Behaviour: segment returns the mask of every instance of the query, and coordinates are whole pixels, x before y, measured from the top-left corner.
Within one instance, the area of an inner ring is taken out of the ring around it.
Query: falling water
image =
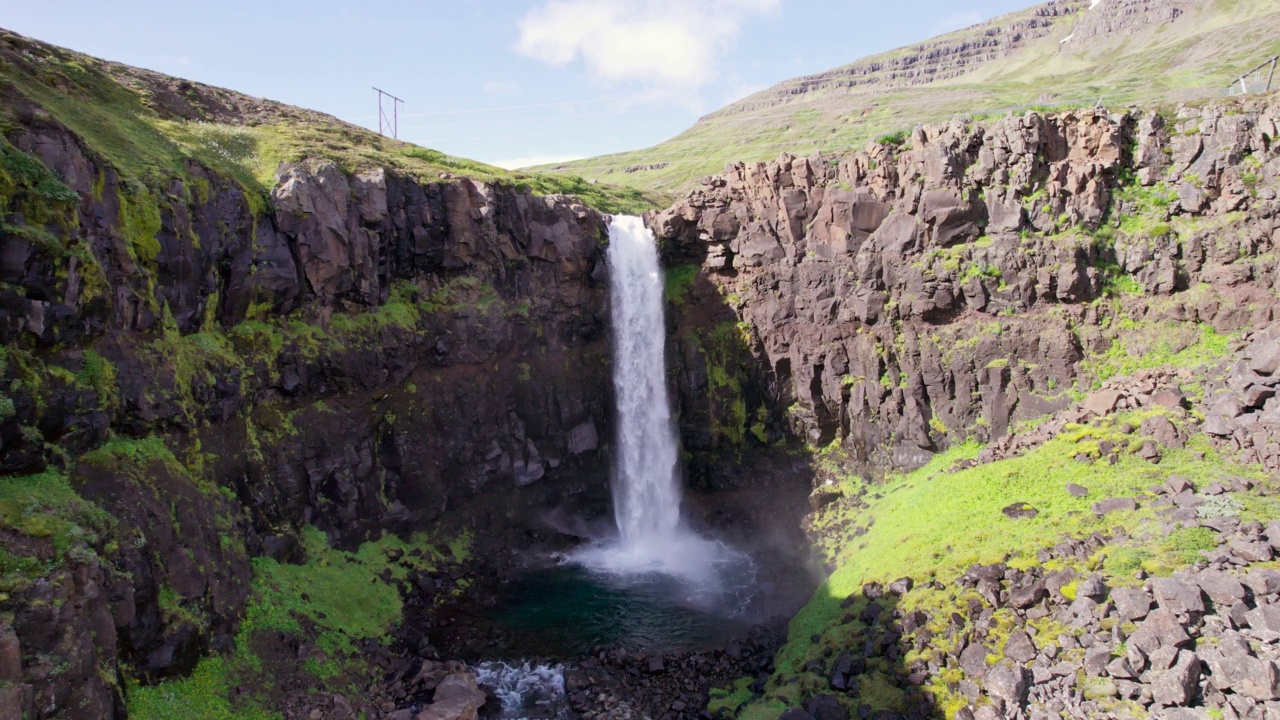
[[[666,380],[664,352],[665,328],[663,301],[663,281],[653,237],[638,217],[618,216],[611,223],[608,256],[611,279],[612,316],[614,332],[614,384],[617,402],[618,436],[614,488],[615,513],[622,547],[640,553],[649,548],[670,546],[677,536],[680,514],[680,490],[677,477],[677,447]]]
[[[689,585],[691,601],[723,602],[725,593],[740,595],[743,581],[754,576],[754,565],[747,556],[717,541],[702,538],[684,525],[681,515],[681,494],[678,464],[679,453],[666,377],[663,281],[654,238],[638,216],[614,216],[610,228],[609,259],[614,347],[614,380],[617,408],[617,449],[613,483],[614,511],[619,534],[617,541],[599,544],[577,554],[576,559],[591,569],[607,572],[620,582],[647,583],[646,575],[654,572],[677,577]]]

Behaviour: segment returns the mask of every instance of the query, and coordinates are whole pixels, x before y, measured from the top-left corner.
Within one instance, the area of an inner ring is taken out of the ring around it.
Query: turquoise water
[[[708,649],[724,642],[746,626],[745,614],[754,582],[754,568],[749,561],[742,567],[724,572],[736,587],[717,587],[713,593],[660,573],[612,575],[591,571],[579,565],[569,564],[532,572],[505,587],[498,602],[486,619],[503,634],[502,650],[508,656],[564,658],[580,657],[600,646],[638,651],[665,652]]]

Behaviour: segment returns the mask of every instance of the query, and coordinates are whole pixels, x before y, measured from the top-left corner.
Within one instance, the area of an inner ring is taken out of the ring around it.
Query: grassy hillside
[[[1271,0],[1207,0],[1203,4],[1165,0],[1105,0],[1094,8],[1077,0],[1052,5],[1067,14],[1044,18],[1045,4],[813,76],[788,80],[704,117],[686,132],[653,147],[539,168],[653,190],[677,192],[706,174],[719,173],[728,162],[768,160],[785,151],[798,155],[855,148],[880,135],[961,116],[1010,113],[1029,108],[1104,104],[1113,108],[1132,103],[1160,103],[1222,95],[1234,77],[1280,52],[1280,6]]]
[[[45,113],[72,130],[127,177],[154,189],[163,189],[171,178],[186,176],[185,165],[192,159],[222,174],[235,178],[253,196],[263,197],[275,183],[274,174],[281,163],[313,159],[332,160],[349,173],[381,166],[421,179],[437,179],[444,175],[469,177],[502,184],[524,185],[536,194],[571,193],[602,212],[638,212],[665,203],[663,196],[634,189],[595,183],[571,175],[513,172],[395,140],[324,114],[102,60],[40,42],[0,29],[0,133],[7,133],[22,124],[22,113]]]

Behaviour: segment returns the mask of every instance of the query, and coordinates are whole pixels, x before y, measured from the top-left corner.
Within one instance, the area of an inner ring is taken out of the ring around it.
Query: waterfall
[[[611,283],[614,375],[618,429],[614,490],[615,516],[623,549],[639,556],[651,549],[669,548],[676,539],[679,525],[681,495],[677,469],[678,451],[665,372],[664,282],[653,237],[639,217],[619,216],[612,219],[608,255]]]
[[[748,556],[713,539],[701,538],[682,522],[679,452],[666,376],[665,350],[664,281],[654,237],[637,216],[615,216],[611,221],[608,254],[611,283],[614,382],[617,406],[615,466],[613,470],[613,497],[618,539],[595,544],[574,554],[573,560],[612,577],[615,585],[651,584],[653,572],[674,577],[684,584],[687,602],[720,603],[725,592],[741,597],[742,583],[754,577],[754,565]]]

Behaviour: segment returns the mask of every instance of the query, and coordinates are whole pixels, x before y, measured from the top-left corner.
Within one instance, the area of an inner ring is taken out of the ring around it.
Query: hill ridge
[[[849,151],[876,137],[958,117],[1049,107],[1178,103],[1220,95],[1231,80],[1266,57],[1280,54],[1280,6],[1261,0],[1055,0],[815,74],[790,79],[706,115],[675,137],[647,148],[536,168],[542,170],[579,173],[591,179],[675,192],[689,189],[701,177],[719,172],[728,162],[770,160],[783,150],[800,156],[817,151]]]

